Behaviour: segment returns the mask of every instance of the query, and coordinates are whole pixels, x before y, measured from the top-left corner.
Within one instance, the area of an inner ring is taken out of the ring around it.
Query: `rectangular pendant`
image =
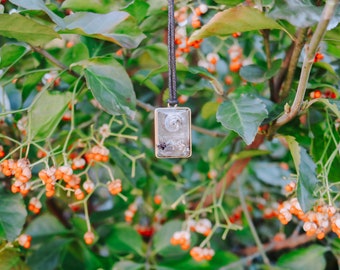
[[[168,107],[166,108],[159,108],[155,109],[155,118],[154,116],[155,124],[155,154],[157,158],[186,158],[190,157],[192,152],[191,141],[191,112],[190,108],[182,107]]]

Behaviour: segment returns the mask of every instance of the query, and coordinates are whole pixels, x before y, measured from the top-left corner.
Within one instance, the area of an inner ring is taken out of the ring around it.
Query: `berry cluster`
[[[242,63],[243,50],[242,49],[239,45],[235,44],[231,46],[228,51],[229,55],[231,61],[229,65],[229,70],[232,72],[238,72],[241,68],[243,64]]]
[[[0,165],[0,170],[4,175],[8,177],[13,176],[14,183],[12,184],[11,189],[13,193],[17,193],[20,192],[24,197],[29,192],[30,188],[31,187],[29,182],[28,182],[31,178],[32,177],[32,173],[30,167],[30,163],[28,159],[23,158],[16,161],[12,159],[6,160],[3,161]]]
[[[112,195],[116,195],[120,193],[122,190],[122,184],[120,179],[115,179],[111,180],[111,181],[107,183],[107,187],[109,191]]]
[[[170,243],[173,245],[178,245],[180,246],[182,250],[188,250],[190,247],[190,232],[188,231],[176,231],[173,235],[170,240]]]
[[[219,60],[220,59],[218,54],[216,53],[210,53],[206,55],[206,60],[200,60],[197,65],[205,68],[211,73],[217,72],[216,71],[216,65]]]
[[[322,92],[323,91],[316,89],[318,90],[315,90],[309,93],[311,94],[309,95],[311,99],[324,98],[326,98],[335,99],[337,96],[335,92],[328,89],[326,91]]]
[[[138,209],[137,205],[135,204],[137,203],[133,203],[131,204],[130,204],[128,208],[124,213],[125,220],[127,223],[131,223]]]
[[[194,247],[190,250],[190,254],[193,259],[197,261],[207,260],[211,260],[215,254],[215,252],[213,249],[209,248]]]
[[[18,238],[17,240],[18,240],[19,245],[27,249],[30,248],[31,244],[32,237],[29,235],[25,234],[21,234]]]
[[[84,156],[87,163],[89,164],[94,161],[101,162],[107,162],[109,159],[109,151],[106,147],[97,145],[95,146],[93,146]]]
[[[191,231],[199,233],[205,236],[208,236],[211,232],[212,224],[210,220],[205,218],[206,219],[201,219],[197,221],[192,220],[192,219],[188,221],[188,226],[189,226]]]
[[[316,235],[317,239],[323,239],[326,233],[331,229],[340,237],[340,214],[336,212],[336,207],[322,203],[316,206],[311,210],[306,213],[303,212],[297,198],[293,198],[287,201],[286,201],[279,205],[278,210],[278,218],[283,225],[287,224],[295,216],[304,222],[303,227],[304,230],[308,236],[312,236]]]

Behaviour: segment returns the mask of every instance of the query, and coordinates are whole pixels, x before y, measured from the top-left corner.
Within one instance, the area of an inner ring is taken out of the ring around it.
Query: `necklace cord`
[[[176,82],[177,78],[176,77],[176,65],[175,44],[175,29],[174,8],[174,0],[168,0],[168,64],[169,68],[168,72],[169,90],[169,94],[168,105],[171,106],[176,106],[178,103],[177,97]]]

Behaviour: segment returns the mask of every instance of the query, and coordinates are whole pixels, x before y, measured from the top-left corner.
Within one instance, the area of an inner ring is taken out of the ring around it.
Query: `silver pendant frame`
[[[188,158],[192,155],[191,121],[191,112],[190,108],[184,107],[167,107],[163,108],[159,108],[155,109],[155,115],[154,119],[155,129],[155,154],[157,158]]]

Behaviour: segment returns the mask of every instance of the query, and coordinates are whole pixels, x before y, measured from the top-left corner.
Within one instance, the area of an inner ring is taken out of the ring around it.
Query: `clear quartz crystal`
[[[155,111],[155,151],[156,157],[161,158],[187,158],[191,156],[191,112],[189,108],[183,107],[169,107],[167,108],[157,108]]]

